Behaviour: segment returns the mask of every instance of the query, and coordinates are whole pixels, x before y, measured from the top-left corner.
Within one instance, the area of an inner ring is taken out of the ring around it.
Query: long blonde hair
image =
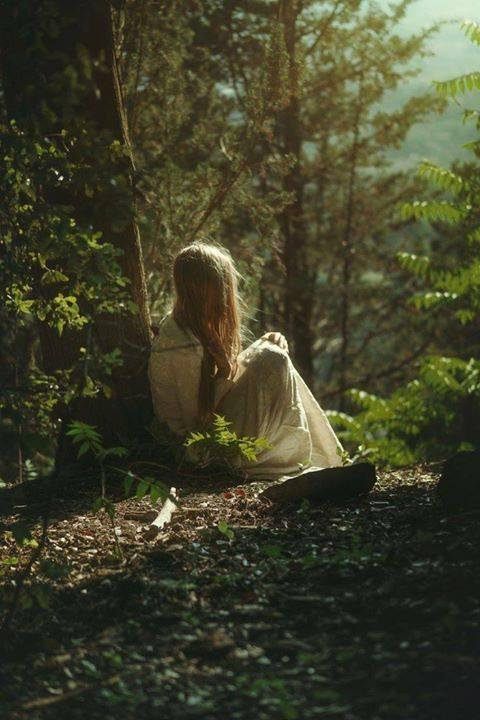
[[[241,348],[241,316],[238,293],[237,272],[229,252],[222,248],[203,242],[195,242],[180,251],[175,258],[173,268],[173,276],[176,295],[173,312],[174,320],[182,327],[189,328],[200,341],[204,351],[201,374],[198,403],[199,420],[206,423],[214,411],[215,377],[233,378],[237,368],[237,358]]]

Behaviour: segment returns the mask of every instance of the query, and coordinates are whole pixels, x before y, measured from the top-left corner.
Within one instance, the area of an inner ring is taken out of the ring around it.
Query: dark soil
[[[154,542],[143,541],[139,523],[123,516],[148,505],[148,501],[119,501],[114,522],[124,560],[115,558],[113,532],[107,516],[89,511],[98,491],[87,483],[82,491],[64,486],[62,502],[57,491],[52,504],[46,544],[19,598],[22,604],[3,635],[0,687],[2,719],[124,719],[281,720],[321,718],[356,720],[467,720],[479,717],[480,683],[480,525],[477,513],[446,515],[435,491],[436,477],[431,470],[417,468],[384,474],[374,492],[361,502],[342,507],[303,504],[275,510],[256,499],[261,484],[226,488],[210,483],[207,490],[180,490],[180,504],[170,524]],[[3,583],[10,590],[36,548],[27,546],[19,552],[8,531],[1,550],[4,563],[19,555],[18,565],[4,564]],[[7,524],[24,518],[39,538],[45,504],[40,496],[23,504],[10,493],[12,515],[5,519]],[[67,575],[54,580],[55,568]],[[46,559],[54,563],[45,577]]]

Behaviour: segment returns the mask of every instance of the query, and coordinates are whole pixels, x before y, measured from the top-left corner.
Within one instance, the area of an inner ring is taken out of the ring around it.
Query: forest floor
[[[347,506],[298,504],[276,510],[257,499],[260,483],[229,487],[212,484],[181,489],[179,506],[167,528],[153,541],[144,541],[139,523],[124,516],[149,504],[147,500],[119,500],[114,524],[124,559],[116,558],[113,531],[107,516],[90,512],[98,491],[87,482],[81,488],[65,485],[51,505],[48,530],[41,558],[34,563],[34,586],[27,581],[20,598],[26,607],[18,609],[1,643],[0,714],[3,720],[44,719],[94,720],[101,719],[307,720],[311,718],[357,720],[467,720],[479,717],[480,601],[480,524],[478,514],[447,515],[437,499],[433,469],[419,467],[381,474],[378,485],[368,498]],[[10,515],[3,513],[5,524],[24,519],[38,542],[42,532],[42,504],[17,487],[14,494],[2,491],[0,499],[10,498]],[[6,573],[21,573],[32,553],[40,550],[31,542],[19,552],[8,531],[1,550]],[[50,580],[40,579],[50,566]]]

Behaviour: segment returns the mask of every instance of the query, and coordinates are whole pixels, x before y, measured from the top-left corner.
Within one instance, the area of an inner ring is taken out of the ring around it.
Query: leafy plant
[[[18,448],[15,459],[21,481],[25,462],[40,453],[45,458],[53,457],[61,407],[65,407],[78,397],[111,396],[112,371],[124,361],[120,350],[100,348],[96,343],[95,323],[114,314],[125,318],[135,311],[120,265],[121,251],[92,226],[92,219],[84,220],[74,215],[72,207],[63,197],[83,195],[87,184],[97,184],[102,173],[107,171],[113,180],[118,164],[118,149],[112,144],[105,148],[100,139],[81,130],[81,137],[63,131],[58,135],[27,133],[14,122],[0,122],[2,195],[0,199],[0,252],[2,259],[0,290],[2,295],[0,352],[8,361],[2,368],[4,373],[0,396],[0,440],[10,448]],[[58,345],[66,344],[64,363],[50,362],[38,352],[39,342],[47,335],[54,337]],[[94,144],[97,164],[89,163],[88,156]]]
[[[480,361],[473,359],[466,361],[457,358],[429,357],[421,361],[418,376],[406,385],[398,389],[387,399],[358,390],[351,390],[348,394],[361,411],[355,416],[333,411],[329,415],[344,441],[358,446],[357,457],[368,457],[375,462],[395,466],[407,465],[426,458],[431,459],[441,458],[459,450],[472,449],[475,444],[467,439],[474,428],[468,426],[467,408],[471,414],[480,413]]]
[[[141,476],[129,470],[110,465],[106,465],[106,461],[112,458],[120,458],[128,456],[128,449],[123,446],[104,447],[102,438],[95,427],[87,423],[79,421],[72,421],[69,426],[66,435],[70,437],[73,443],[79,446],[77,458],[90,454],[94,462],[98,466],[100,479],[101,493],[95,500],[92,507],[93,512],[103,511],[108,517],[110,522],[115,545],[115,552],[117,557],[122,560],[123,554],[115,529],[115,523],[116,511],[114,502],[108,496],[106,491],[107,469],[114,475],[121,475],[124,479],[124,490],[126,496],[130,496],[135,485],[134,495],[138,500],[149,494],[152,503],[156,503],[160,499],[170,498],[173,502],[177,502],[176,498],[171,496],[167,487],[161,482],[149,476]]]
[[[217,525],[219,532],[223,535],[229,540],[233,540],[234,538],[234,532],[227,522],[224,520],[220,520]]]
[[[425,221],[434,226],[447,224],[456,229],[463,245],[462,262],[448,267],[439,263],[435,255],[420,255],[402,252],[398,257],[400,265],[414,276],[423,286],[410,300],[415,310],[430,314],[434,312],[451,314],[457,326],[471,327],[472,343],[465,354],[462,348],[456,348],[457,356],[431,355],[420,360],[417,377],[398,389],[387,399],[358,390],[351,390],[349,396],[361,411],[355,416],[333,411],[330,415],[345,442],[359,446],[359,455],[369,455],[376,461],[398,466],[424,459],[439,458],[460,450],[478,447],[480,432],[480,361],[467,353],[478,347],[478,319],[480,311],[480,226],[479,222],[480,202],[480,139],[469,145],[477,162],[455,171],[439,167],[430,162],[423,162],[419,169],[420,176],[432,183],[444,196],[440,199],[418,201],[402,205],[403,219]],[[441,95],[454,98],[480,88],[479,72],[469,74],[435,85]],[[480,47],[480,25],[469,21],[462,24],[466,35]],[[465,109],[464,120],[475,120],[477,130],[480,130],[480,113]]]
[[[202,431],[191,432],[184,443],[190,458],[197,464],[204,467],[217,463],[225,465],[228,469],[233,470],[239,466],[243,460],[254,464],[260,452],[271,447],[269,442],[265,438],[239,437],[235,431],[231,430],[232,423],[216,413],[210,427]]]
[[[7,609],[1,624],[2,629],[8,626],[17,608],[28,609],[37,606],[46,610],[50,605],[52,589],[52,583],[62,579],[69,575],[70,569],[68,564],[41,558],[41,554],[45,544],[47,527],[48,523],[44,524],[43,532],[38,540],[32,536],[31,530],[24,521],[18,521],[8,530],[3,533],[2,541],[9,549],[0,562],[0,600]],[[31,550],[30,556],[21,564],[23,550]]]

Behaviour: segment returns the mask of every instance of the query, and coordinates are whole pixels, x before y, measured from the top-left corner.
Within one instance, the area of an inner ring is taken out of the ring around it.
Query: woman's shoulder
[[[154,338],[152,344],[152,353],[198,346],[200,342],[189,329],[184,329],[179,326],[174,319],[171,311],[164,316],[159,324]]]

